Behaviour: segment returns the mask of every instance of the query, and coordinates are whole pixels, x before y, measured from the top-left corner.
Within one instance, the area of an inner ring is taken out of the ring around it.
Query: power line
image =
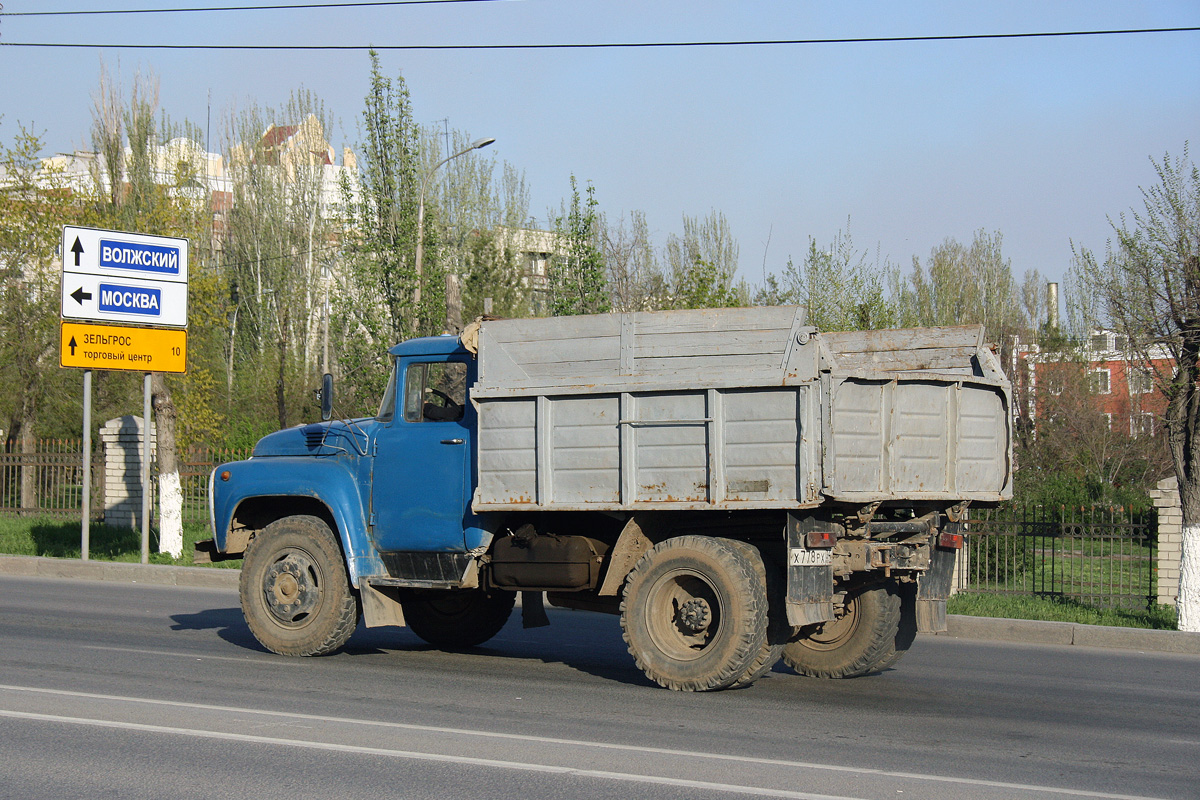
[[[499,0],[390,0],[385,2],[303,3],[272,5],[198,7],[186,8],[122,9],[13,12],[0,12],[0,16],[25,17],[48,16],[115,15],[201,12],[253,11],[339,8],[374,7],[460,3],[495,2]]]
[[[413,51],[520,50],[619,49],[654,48],[784,46],[835,44],[896,43],[1051,38],[1195,32],[1200,31],[1199,27],[1188,27],[982,34],[804,39],[687,41],[663,42],[545,43],[507,44],[419,45],[243,45],[217,44],[157,44],[22,42],[0,42],[0,46],[11,47],[121,49],[270,51]]]

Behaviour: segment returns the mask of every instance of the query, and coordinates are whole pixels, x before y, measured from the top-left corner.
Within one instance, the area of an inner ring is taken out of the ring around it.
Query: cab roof
[[[461,344],[459,337],[447,334],[438,336],[424,337],[411,339],[393,346],[387,351],[394,356],[418,356],[464,354],[470,353]]]

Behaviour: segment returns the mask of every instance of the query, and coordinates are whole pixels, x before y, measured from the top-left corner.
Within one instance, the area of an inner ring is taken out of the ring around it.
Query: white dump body
[[[793,307],[656,312],[482,322],[477,333],[478,376],[470,394],[478,409],[478,486],[472,507],[477,511],[802,508],[829,501],[942,500],[999,501],[1011,497],[1010,387],[977,326],[822,334],[805,325],[803,310]]]

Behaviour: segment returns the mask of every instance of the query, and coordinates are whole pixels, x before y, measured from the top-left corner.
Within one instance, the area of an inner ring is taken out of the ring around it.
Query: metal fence
[[[82,441],[78,439],[38,439],[31,453],[0,453],[0,515],[34,515],[65,518],[78,518],[81,512],[83,491]],[[183,521],[208,523],[208,476],[216,464],[247,458],[252,448],[224,448],[192,447],[178,456],[183,496]],[[104,515],[105,458],[101,447],[95,447],[92,456],[91,516],[99,521]],[[157,487],[157,473],[152,463],[151,488],[153,501]]]
[[[77,517],[81,514],[83,493],[83,444],[81,439],[44,439],[35,441],[33,453],[0,453],[0,513],[12,515],[37,515],[55,517]],[[103,515],[102,496],[103,455],[99,448],[94,448],[92,455],[92,483],[91,506],[92,516],[98,518]]]
[[[207,523],[209,519],[208,498],[208,479],[214,467],[219,464],[249,458],[252,448],[214,448],[199,446],[190,448],[179,456],[179,468],[183,498],[183,521],[188,522],[200,522]]]
[[[1157,602],[1157,518],[1153,511],[1139,516],[1118,508],[1048,508],[1011,505],[998,509],[973,512],[955,583],[958,591],[1003,593],[1064,598],[1099,607],[1152,608]],[[82,505],[82,442],[78,440],[40,440],[32,453],[0,453],[0,515],[34,514],[64,518],[79,517]],[[193,447],[180,454],[179,466],[184,499],[183,520],[190,523],[208,523],[208,477],[215,465],[248,457],[251,448]],[[92,516],[97,519],[103,518],[104,455],[98,447],[93,456]]]
[[[974,511],[968,525],[968,539],[963,551],[957,582],[959,591],[1003,593],[1061,598],[1103,608],[1151,609],[1157,602],[1157,517],[1153,511],[1136,515],[1123,508],[1056,508],[1011,506],[993,510]]]

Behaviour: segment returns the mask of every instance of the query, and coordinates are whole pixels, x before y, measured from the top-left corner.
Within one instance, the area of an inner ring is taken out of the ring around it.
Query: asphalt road
[[[344,652],[314,660],[269,655],[256,644],[242,621],[235,591],[15,577],[0,577],[0,798],[223,798],[227,797],[422,798],[904,798],[1200,797],[1200,656],[922,637],[898,667],[884,674],[852,681],[818,681],[779,670],[745,690],[693,695],[654,688],[633,666],[613,617],[551,610],[552,627],[525,631],[517,618],[491,643],[469,654],[434,651],[403,629],[359,629]]]

